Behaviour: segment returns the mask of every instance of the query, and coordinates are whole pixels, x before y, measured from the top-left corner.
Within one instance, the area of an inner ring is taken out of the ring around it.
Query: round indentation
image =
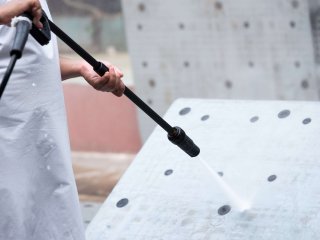
[[[215,4],[215,9],[220,10],[222,10],[223,6],[223,4],[219,1],[218,0]]]
[[[92,221],[88,220],[87,220],[83,223],[88,224]]]
[[[126,206],[129,202],[130,201],[126,198],[119,200],[116,205],[118,208],[122,208]]]
[[[166,176],[168,176],[172,174],[173,172],[173,170],[171,169],[167,170],[166,170],[164,174]]]
[[[181,109],[179,113],[180,115],[184,115],[188,114],[191,110],[191,108],[190,107],[186,107],[186,108]]]
[[[278,113],[278,118],[282,119],[288,117],[290,114],[290,110],[284,110]]]
[[[268,181],[270,182],[274,182],[272,181],[276,180],[277,176],[276,175],[272,175],[268,177]]]
[[[217,172],[217,174],[221,177],[225,176],[223,175],[225,174],[221,171]]]
[[[250,61],[249,60],[248,65],[251,69],[252,68],[254,67],[254,62]]]
[[[222,215],[226,215],[227,214],[231,211],[231,207],[229,205],[225,205],[221,207],[218,209],[218,214],[222,216]]]
[[[312,119],[311,118],[307,118],[303,120],[303,124],[306,125],[310,123],[311,123]]]
[[[184,67],[188,68],[190,65],[191,64],[187,61],[186,61],[183,63]]]
[[[305,80],[302,80],[301,85],[302,88],[304,89],[308,89],[309,87],[309,83],[307,79],[303,79]]]
[[[296,9],[299,7],[299,2],[296,0],[294,0],[290,3],[292,3],[292,7]]]
[[[153,103],[152,99],[147,99],[147,103],[150,105],[154,104]]]
[[[144,68],[148,67],[148,62],[144,61],[143,60],[142,65]]]
[[[149,86],[153,88],[156,86],[156,83],[154,79],[150,79],[149,82]]]
[[[210,117],[209,115],[205,115],[201,117],[201,120],[204,121],[208,120]]]
[[[94,206],[91,204],[84,204],[83,207],[88,208],[90,208]]]
[[[227,89],[231,89],[233,85],[231,81],[230,80],[226,80],[225,82],[225,86]]]
[[[142,30],[143,28],[142,24],[138,24],[137,27],[138,30]]]
[[[296,68],[300,68],[301,64],[299,61],[295,61],[294,64]]]
[[[294,21],[290,21],[290,26],[291,28],[295,28],[296,27],[296,23]]]
[[[247,21],[246,20],[243,24],[244,28],[248,29],[249,27],[250,29],[250,23]]]
[[[145,4],[141,3],[139,3],[138,8],[140,12],[144,12],[145,10]]]
[[[259,117],[257,116],[255,116],[251,118],[250,121],[252,123],[254,123],[258,121],[259,119]]]
[[[179,23],[179,25],[178,25],[180,30],[184,30],[185,28],[185,24],[183,23]]]

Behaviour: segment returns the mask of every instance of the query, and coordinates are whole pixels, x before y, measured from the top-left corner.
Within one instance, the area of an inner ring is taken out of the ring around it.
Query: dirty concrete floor
[[[133,154],[127,154],[93,153],[74,152],[72,155],[73,163],[73,167],[77,184],[80,200],[81,201],[86,201],[103,202],[112,190],[115,185],[129,165],[133,159],[135,155]]]
[[[78,190],[84,226],[87,227],[99,209],[101,205],[105,200],[134,158],[135,154],[121,154],[76,152],[72,152],[73,168]]]

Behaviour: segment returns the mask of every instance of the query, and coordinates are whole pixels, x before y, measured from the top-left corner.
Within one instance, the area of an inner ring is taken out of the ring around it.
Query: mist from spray
[[[241,198],[229,185],[225,182],[217,172],[213,170],[211,166],[202,158],[199,156],[197,157],[202,165],[210,174],[213,178],[217,184],[226,195],[234,206],[234,207],[240,211],[244,211],[250,208],[250,204],[246,201]]]

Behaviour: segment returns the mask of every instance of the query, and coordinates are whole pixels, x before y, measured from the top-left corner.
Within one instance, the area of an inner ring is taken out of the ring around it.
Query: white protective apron
[[[40,46],[30,35],[22,57],[17,63],[0,103],[0,240],[84,240],[84,232],[78,197],[71,164],[69,142],[59,64],[57,46],[54,34],[49,45],[45,47]],[[16,29],[0,25],[0,77],[1,81],[9,61],[9,53]],[[49,11],[45,0],[40,3],[49,16]],[[7,0],[0,0],[1,5]]]

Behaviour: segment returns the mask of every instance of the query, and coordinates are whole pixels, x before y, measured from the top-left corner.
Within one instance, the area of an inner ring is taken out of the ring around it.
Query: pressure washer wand
[[[125,87],[124,94],[143,111],[165,130],[168,134],[168,138],[170,141],[178,146],[190,156],[193,157],[197,156],[200,152],[199,148],[186,134],[180,127],[172,127],[152,109],[145,103],[127,87]],[[102,76],[109,71],[108,67],[103,64],[95,59],[57,26],[53,22],[48,19],[51,30],[55,34],[72,49],[91,65],[96,73]]]

